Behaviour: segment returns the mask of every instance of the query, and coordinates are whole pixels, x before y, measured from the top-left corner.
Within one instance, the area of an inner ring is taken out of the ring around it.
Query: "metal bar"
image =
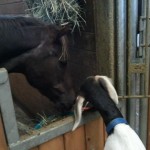
[[[118,96],[119,99],[124,99],[137,98],[141,99],[142,98],[150,98],[150,95],[126,95],[124,96]]]
[[[145,61],[146,66],[145,79],[147,81],[149,81],[149,62],[150,64],[149,60],[150,56],[149,58],[150,53],[149,55],[149,50],[150,50],[148,46],[149,45],[150,37],[150,28],[149,30],[150,26],[149,19],[150,14],[148,13],[150,13],[149,8],[150,10],[150,5],[149,0],[147,0],[146,11],[146,30],[145,43],[145,47],[146,45],[145,50],[145,58],[146,56]],[[145,91],[146,93],[144,94],[148,94],[149,92],[149,82],[144,82],[146,83],[145,86]]]
[[[43,129],[42,129],[38,131],[32,136],[25,137],[27,138],[16,143],[12,143],[14,144],[9,145],[10,150],[27,150],[31,148],[41,144],[56,137],[65,133],[71,131],[71,130],[73,126],[74,120],[73,122],[73,117],[66,117],[68,118],[59,121],[55,123],[51,124]],[[80,125],[82,125],[86,123],[99,117],[100,117],[100,114],[97,112],[86,112],[88,113],[84,114],[81,122]]]
[[[116,11],[116,15],[115,20],[116,26],[115,33],[116,31],[115,37],[116,35],[116,40],[117,62],[116,61],[117,69],[117,76],[116,80],[117,84],[117,91],[119,95],[126,95],[126,56],[125,58],[126,54],[126,0],[117,0],[115,1]],[[120,109],[124,117],[126,117],[126,101],[121,101],[120,104]]]
[[[8,75],[6,69],[2,68],[0,70],[0,105],[3,121],[5,127],[6,137],[7,135],[7,140],[9,144],[16,143],[19,139],[19,134],[18,132],[16,120],[15,113],[13,105],[12,97],[10,88]]]
[[[146,67],[144,79],[144,83],[146,83],[140,86],[143,87],[141,90],[145,95],[148,95],[149,83],[149,47],[148,47],[150,39],[149,34],[150,36],[150,32],[149,27],[150,29],[149,22],[149,13],[150,5],[149,0],[143,0],[143,10],[144,8],[142,16],[146,16],[146,20],[144,20],[144,25],[145,29],[144,27],[143,40],[143,45],[144,43],[146,47],[145,48],[145,55],[143,59],[145,61]],[[140,128],[140,136],[144,144],[146,145],[147,137],[147,120],[148,116],[147,118],[148,106],[148,99],[144,98],[146,99],[143,99],[140,103],[140,123],[141,121]]]
[[[138,10],[138,0],[128,0],[127,7],[127,13],[128,25],[127,23],[128,31],[127,41],[128,51],[128,61],[127,65],[128,69],[128,78],[127,82],[128,94],[129,95],[135,94],[135,90],[136,80],[135,82],[136,77],[135,76],[131,74],[129,67],[131,63],[135,63],[136,62],[135,57],[136,56],[135,54],[137,46],[137,33],[138,17],[137,18]],[[133,129],[134,129],[138,128],[136,126],[136,99],[130,99],[128,102],[128,119],[129,123]]]

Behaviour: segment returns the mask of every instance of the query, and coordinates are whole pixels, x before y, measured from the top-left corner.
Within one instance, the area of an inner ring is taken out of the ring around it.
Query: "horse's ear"
[[[66,34],[71,32],[71,24],[69,23],[65,23],[67,24],[62,24],[62,25],[58,27],[58,31],[57,38],[59,38],[65,35]]]

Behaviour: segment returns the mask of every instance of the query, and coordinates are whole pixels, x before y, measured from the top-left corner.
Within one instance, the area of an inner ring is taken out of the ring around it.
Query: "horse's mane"
[[[5,28],[3,27],[16,26],[16,27],[19,26],[17,27],[32,26],[41,26],[46,24],[42,22],[37,19],[32,17],[18,16],[1,15],[0,16],[0,29],[1,27]]]

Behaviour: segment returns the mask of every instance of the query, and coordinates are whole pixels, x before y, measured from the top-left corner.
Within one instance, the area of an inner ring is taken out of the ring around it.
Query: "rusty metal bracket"
[[[129,72],[132,73],[145,73],[146,69],[146,65],[144,64],[130,64],[129,67]]]

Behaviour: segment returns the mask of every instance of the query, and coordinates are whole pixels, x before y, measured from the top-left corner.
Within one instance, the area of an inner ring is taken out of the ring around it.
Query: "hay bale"
[[[80,15],[85,13],[79,4],[77,0],[26,0],[29,10],[28,8],[27,12],[32,14],[33,16],[41,19],[44,21],[55,24],[63,24],[67,22],[69,22],[73,24],[72,31],[76,27],[80,30],[81,26],[82,28],[84,23],[85,24],[86,22],[82,16]]]

